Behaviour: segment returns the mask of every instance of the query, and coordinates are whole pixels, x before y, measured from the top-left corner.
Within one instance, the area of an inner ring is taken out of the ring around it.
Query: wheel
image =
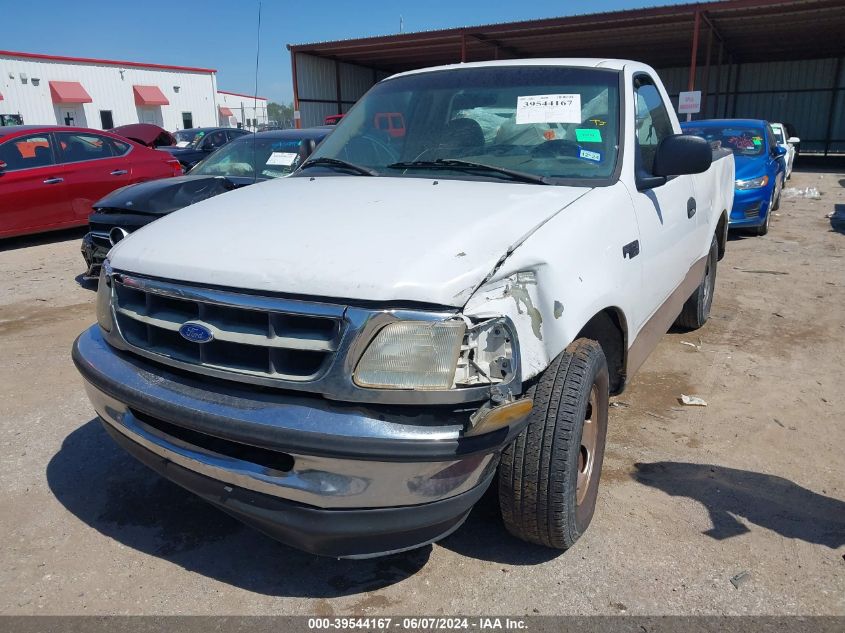
[[[607,431],[609,384],[607,363],[601,346],[593,340],[578,339],[556,358],[529,392],[535,403],[528,426],[503,452],[499,468],[499,498],[503,520],[508,531],[522,540],[564,550],[572,546],[588,527],[595,509]]]
[[[779,195],[776,202],[776,194],[774,188],[769,203],[764,222],[762,225],[756,228],[756,236],[763,236],[767,234],[769,230],[771,216],[773,212],[777,207],[776,204],[779,205]]]
[[[718,259],[718,244],[715,234],[712,239],[706,263],[704,278],[693,294],[686,301],[680,314],[674,323],[678,326],[690,330],[701,328],[708,320],[714,294]]]
[[[782,180],[781,185],[777,190],[777,194],[769,210],[775,211],[779,209],[780,205],[782,188],[783,186],[783,182]],[[767,219],[768,221],[768,214]]]

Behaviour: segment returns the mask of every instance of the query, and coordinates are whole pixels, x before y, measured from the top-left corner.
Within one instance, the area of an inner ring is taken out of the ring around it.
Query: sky
[[[216,68],[219,89],[249,94],[254,92],[259,0],[108,0],[28,0],[0,0],[0,14],[3,24],[0,49],[15,51]],[[682,3],[676,0],[593,0],[586,2],[535,0],[528,2],[477,0],[399,0],[315,1],[261,0],[261,25],[258,94],[285,104],[292,100],[291,64],[286,45],[399,33],[401,15],[405,32],[484,24]]]

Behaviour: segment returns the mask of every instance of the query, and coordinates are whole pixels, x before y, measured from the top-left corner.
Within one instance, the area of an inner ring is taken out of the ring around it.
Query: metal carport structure
[[[324,115],[345,112],[371,85],[390,74],[421,67],[461,62],[530,57],[585,57],[628,58],[644,61],[657,69],[674,99],[681,90],[702,90],[703,102],[701,118],[717,116],[764,118],[792,123],[802,136],[802,152],[845,153],[845,72],[842,61],[845,54],[845,2],[841,0],[728,0],[457,28],[319,43],[289,45],[293,73],[294,103],[304,125],[320,124]]]

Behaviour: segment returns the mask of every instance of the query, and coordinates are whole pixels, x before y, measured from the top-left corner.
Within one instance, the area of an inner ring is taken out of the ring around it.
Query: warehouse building
[[[267,97],[248,95],[233,92],[217,90],[217,98],[219,117],[219,125],[226,127],[237,127],[255,131],[260,126],[268,124]]]
[[[0,123],[11,124],[21,120],[27,124],[52,125],[70,125],[102,129],[138,122],[153,123],[169,130],[218,125],[219,117],[217,98],[216,71],[212,69],[111,60],[68,57],[7,51],[0,51]]]
[[[701,91],[702,109],[694,118],[735,117],[763,118],[792,124],[801,138],[801,151],[828,154],[845,154],[845,7],[842,0],[728,0],[613,12],[318,43],[289,45],[293,75],[294,105],[303,127],[322,123],[325,116],[345,112],[376,82],[396,72],[443,64],[500,59],[555,57],[629,58],[642,61],[655,67],[676,103],[681,91]]]

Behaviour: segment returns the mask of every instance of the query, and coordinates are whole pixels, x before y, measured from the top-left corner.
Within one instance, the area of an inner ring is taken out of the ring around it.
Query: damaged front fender
[[[517,331],[523,379],[531,377],[541,372],[550,362],[544,339],[544,322],[554,318],[553,314],[544,313],[544,301],[539,290],[537,273],[534,269],[517,272],[488,282],[477,291],[469,301],[464,310],[464,314],[472,319],[483,319],[498,316],[508,317]]]

